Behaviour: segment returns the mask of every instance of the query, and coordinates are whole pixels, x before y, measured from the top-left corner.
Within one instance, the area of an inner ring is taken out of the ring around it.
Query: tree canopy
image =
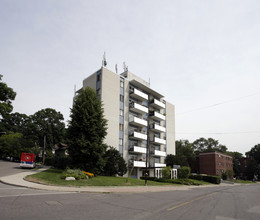
[[[176,155],[167,155],[166,159],[165,161],[167,166],[169,166],[173,167],[173,165],[189,166],[188,165],[188,159],[194,159],[195,157],[194,151],[191,143],[187,140],[180,140],[175,142],[176,146]]]
[[[260,144],[255,145],[254,147],[252,147],[250,151],[246,152],[246,154],[247,156],[253,158],[259,165],[260,163]]]
[[[2,119],[13,110],[12,102],[15,98],[16,96],[16,92],[14,92],[12,88],[8,87],[6,83],[1,82],[2,80],[2,75],[0,75],[0,120]]]
[[[73,107],[71,110],[71,119],[69,122],[68,133],[69,155],[71,159],[72,164],[77,167],[97,174],[102,172],[105,165],[105,161],[102,156],[103,156],[106,150],[106,145],[103,144],[103,141],[107,133],[107,121],[104,117],[104,111],[102,107],[102,104],[95,91],[88,87],[81,90],[81,92],[76,96]]]
[[[46,136],[47,148],[47,150],[51,150],[55,144],[64,141],[65,135],[65,125],[63,121],[64,120],[63,115],[55,110],[50,108],[46,108],[38,111],[33,115],[31,117],[33,125],[30,126],[34,125],[37,136],[37,141],[40,146],[43,146],[44,142],[44,136]]]
[[[195,154],[198,155],[200,153],[205,152],[216,151],[224,153],[227,151],[227,147],[223,145],[219,144],[218,140],[216,140],[212,138],[207,138],[209,139],[203,138],[201,137],[193,142],[192,144]]]

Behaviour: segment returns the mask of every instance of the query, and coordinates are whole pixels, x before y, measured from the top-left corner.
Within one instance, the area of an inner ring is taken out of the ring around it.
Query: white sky
[[[114,70],[117,63],[119,71],[123,71],[124,60],[130,71],[144,79],[151,82],[151,88],[165,95],[165,99],[176,106],[176,140],[185,139],[192,141],[200,137],[212,137],[228,147],[228,150],[244,153],[260,142],[260,4],[260,0],[211,0],[183,1],[171,0],[128,0],[91,1],[83,0],[0,0],[0,73],[4,75],[3,80],[18,93],[13,103],[15,111],[29,115],[44,108],[53,108],[62,113],[67,121],[69,117],[75,83],[78,90],[82,85],[82,80],[101,67],[102,56],[105,50],[109,69]]]

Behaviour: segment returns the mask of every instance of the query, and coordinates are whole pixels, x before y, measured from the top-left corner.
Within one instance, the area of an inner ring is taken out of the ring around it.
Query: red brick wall
[[[220,175],[228,169],[233,170],[233,162],[232,157],[226,155],[218,152],[209,152],[207,153],[201,153],[199,156],[199,161],[200,174],[215,175]]]

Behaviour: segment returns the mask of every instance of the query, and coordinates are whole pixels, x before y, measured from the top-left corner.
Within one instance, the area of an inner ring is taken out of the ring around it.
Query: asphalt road
[[[260,220],[260,184],[254,184],[238,186],[223,186],[200,188],[200,187],[189,190],[164,192],[144,193],[119,193],[115,194],[87,193],[65,193],[36,190],[0,184],[0,219],[98,219],[157,219],[204,220],[230,220],[234,219],[255,220]],[[4,170],[5,175],[9,168],[11,173],[15,171],[10,164]],[[0,173],[4,165],[0,162]]]

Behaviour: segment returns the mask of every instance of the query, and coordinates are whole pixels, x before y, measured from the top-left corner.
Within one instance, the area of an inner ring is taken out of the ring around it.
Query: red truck
[[[20,167],[23,168],[35,168],[36,162],[35,164],[36,155],[31,153],[26,153],[22,152],[21,156]]]

